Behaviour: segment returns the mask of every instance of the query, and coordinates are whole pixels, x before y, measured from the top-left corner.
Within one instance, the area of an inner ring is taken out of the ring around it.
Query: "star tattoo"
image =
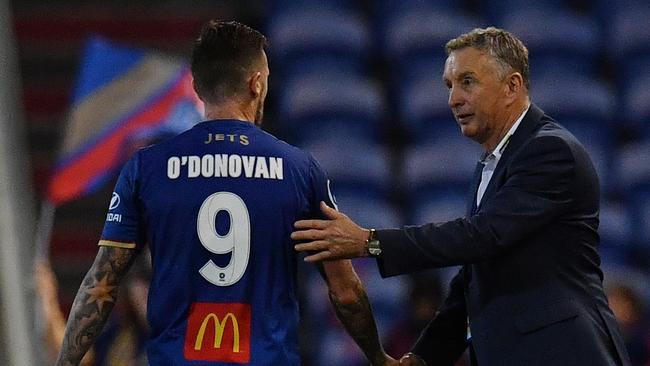
[[[110,286],[108,282],[108,275],[106,275],[92,287],[86,290],[86,292],[89,296],[85,304],[97,303],[100,311],[102,310],[104,303],[108,302],[112,303],[116,301],[115,300],[112,293],[116,286]]]

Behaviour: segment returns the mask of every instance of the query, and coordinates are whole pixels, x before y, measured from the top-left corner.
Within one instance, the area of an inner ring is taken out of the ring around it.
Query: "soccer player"
[[[296,288],[296,257],[290,237],[296,219],[320,216],[319,201],[334,205],[327,179],[318,164],[307,154],[258,129],[262,119],[269,72],[264,48],[267,40],[261,33],[236,22],[209,21],[193,46],[192,69],[195,90],[205,104],[206,121],[170,140],[138,151],[123,168],[111,200],[96,259],[82,283],[72,307],[57,365],[77,365],[100,331],[114,304],[120,283],[145,242],[151,250],[153,272],[148,303],[148,319],[152,333],[147,348],[149,363],[156,366],[179,365],[253,365],[286,366],[299,365],[298,334],[299,315]],[[348,260],[323,263],[320,269],[328,285],[330,296],[338,317],[373,365],[396,365],[397,361],[387,356],[379,342],[376,326],[366,293]]]

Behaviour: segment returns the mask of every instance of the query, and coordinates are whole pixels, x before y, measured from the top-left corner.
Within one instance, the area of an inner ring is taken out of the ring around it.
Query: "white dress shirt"
[[[481,181],[476,196],[476,206],[479,207],[483,196],[500,159],[508,143],[510,138],[515,132],[529,109],[530,105],[528,105],[493,151],[484,158],[481,162],[484,166],[482,172]]]

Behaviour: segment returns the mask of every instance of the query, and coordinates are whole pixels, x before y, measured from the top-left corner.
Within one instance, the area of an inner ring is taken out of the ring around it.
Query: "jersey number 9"
[[[230,286],[239,281],[247,269],[250,251],[250,219],[248,210],[243,200],[238,195],[228,192],[217,192],[206,198],[199,211],[197,222],[197,231],[200,242],[206,249],[215,254],[223,254],[232,253],[230,263],[225,267],[220,267],[210,260],[198,271],[210,283],[219,286]],[[216,228],[216,215],[223,210],[227,211],[230,217],[230,231],[225,235],[219,235]]]

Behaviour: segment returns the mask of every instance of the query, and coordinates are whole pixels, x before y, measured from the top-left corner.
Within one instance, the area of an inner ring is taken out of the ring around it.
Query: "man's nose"
[[[457,89],[457,88],[453,87],[449,89],[449,91],[448,104],[450,108],[454,109],[464,104],[464,99],[461,92]]]

